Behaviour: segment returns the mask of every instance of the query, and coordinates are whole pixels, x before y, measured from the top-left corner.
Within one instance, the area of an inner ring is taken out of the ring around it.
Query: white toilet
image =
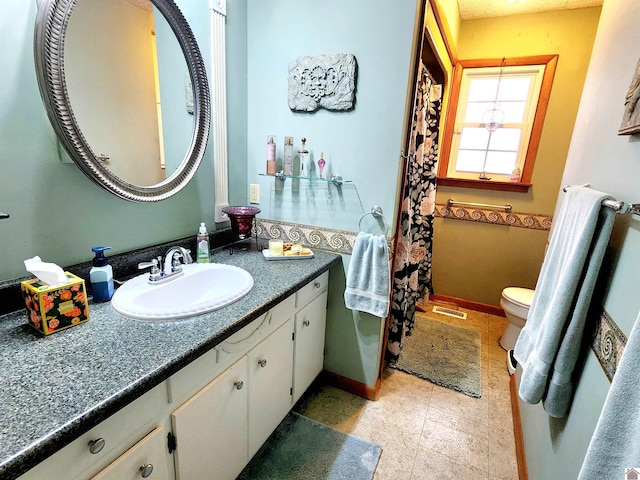
[[[500,340],[501,347],[508,351],[513,349],[521,330],[525,324],[534,293],[534,290],[517,287],[507,287],[502,292],[502,296],[500,301],[500,305],[503,309],[509,322]]]

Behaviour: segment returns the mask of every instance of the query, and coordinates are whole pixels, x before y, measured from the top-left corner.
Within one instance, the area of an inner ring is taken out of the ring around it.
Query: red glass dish
[[[261,211],[260,208],[248,206],[229,206],[222,209],[223,213],[227,214],[230,219],[232,230],[237,234],[240,239],[243,239],[250,235],[254,217]]]

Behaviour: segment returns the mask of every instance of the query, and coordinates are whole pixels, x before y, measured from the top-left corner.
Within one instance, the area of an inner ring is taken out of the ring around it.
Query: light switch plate
[[[252,204],[259,204],[260,202],[259,184],[250,184],[249,195],[249,202]]]

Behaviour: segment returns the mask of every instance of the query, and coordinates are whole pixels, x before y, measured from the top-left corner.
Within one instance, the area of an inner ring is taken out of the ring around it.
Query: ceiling
[[[458,0],[461,20],[468,20],[480,18],[504,16],[520,14],[535,13],[544,11],[583,8],[598,6],[602,6],[603,0]]]

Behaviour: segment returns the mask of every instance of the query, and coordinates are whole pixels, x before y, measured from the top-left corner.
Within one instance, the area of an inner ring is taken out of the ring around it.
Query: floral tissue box
[[[84,280],[68,272],[65,272],[69,280],[67,284],[56,286],[51,286],[44,284],[37,278],[21,282],[21,288],[25,301],[28,319],[28,323],[43,334],[48,335],[89,320],[89,313]]]

